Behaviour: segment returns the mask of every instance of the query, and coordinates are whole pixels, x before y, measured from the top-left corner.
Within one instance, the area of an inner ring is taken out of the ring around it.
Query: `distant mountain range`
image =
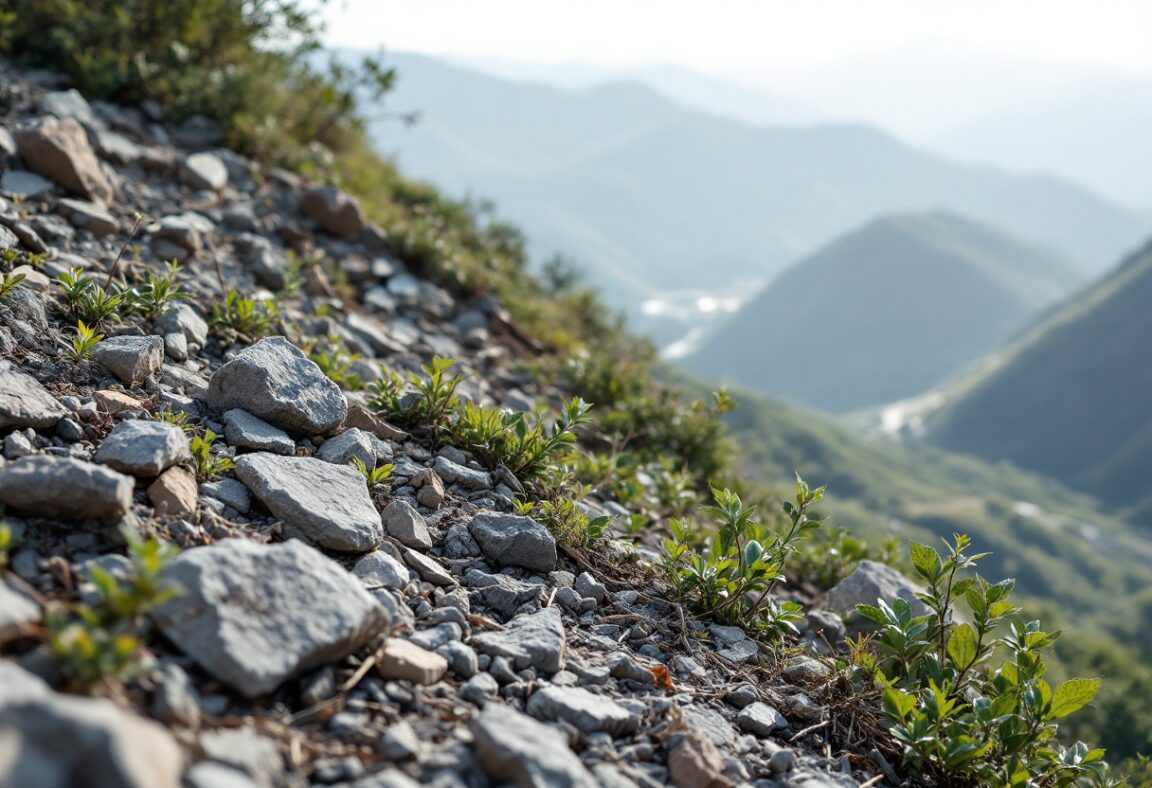
[[[945,393],[946,405],[928,419],[928,438],[938,445],[994,461],[1005,461],[1055,478],[1076,489],[1091,492],[1134,521],[1152,526],[1152,365],[1147,362],[1152,333],[1152,243],[1127,258],[1115,271],[1077,294],[1042,320],[974,377]]]
[[[1084,273],[1054,251],[1019,240],[998,230],[949,212],[935,212],[882,217],[836,240],[796,263],[741,309],[682,363],[708,379],[724,378],[826,411],[841,412],[877,405],[918,394],[939,383],[970,362],[998,348],[1040,310],[1064,296],[1085,279]]]
[[[1088,271],[1099,271],[1149,229],[1139,217],[1071,183],[1052,178],[1014,175],[989,167],[957,164],[864,125],[756,126],[685,108],[652,89],[634,84],[614,84],[571,90],[500,79],[417,55],[395,55],[400,79],[387,107],[421,112],[421,121],[407,130],[388,120],[377,125],[377,144],[413,175],[435,180],[452,193],[494,198],[502,215],[514,216],[526,230],[537,260],[561,250],[573,257],[610,303],[642,321],[641,301],[671,290],[691,290],[713,295],[742,297],[760,287],[798,258],[868,220],[887,213],[946,208],[998,226],[1024,239],[1043,239]]]

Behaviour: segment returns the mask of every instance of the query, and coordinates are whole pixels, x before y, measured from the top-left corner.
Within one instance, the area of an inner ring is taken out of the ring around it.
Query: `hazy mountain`
[[[1149,485],[1152,452],[1152,366],[1146,360],[1152,340],[1152,244],[1126,259],[1117,270],[1085,289],[1047,317],[973,379],[949,394],[949,403],[929,420],[929,438],[939,445],[992,460],[1006,460],[1021,467],[1044,473],[1107,500],[1110,506],[1133,509],[1133,519],[1152,525],[1152,489]]]
[[[576,258],[609,302],[638,315],[639,300],[673,289],[696,289],[716,296],[754,292],[796,258],[859,224],[884,213],[944,207],[993,223],[1025,238],[1045,239],[1089,271],[1099,270],[1148,229],[1139,218],[1072,184],[1051,178],[1017,176],[990,167],[961,165],[906,144],[873,128],[857,125],[759,127],[683,108],[653,90],[634,84],[609,84],[576,91],[499,79],[418,55],[395,56],[400,77],[388,109],[421,111],[421,122],[408,129],[388,121],[377,125],[377,144],[413,175],[432,179],[458,194],[473,193],[495,199],[503,215],[515,216],[532,240],[532,252],[540,259],[559,249]]]
[[[970,362],[996,349],[1041,309],[1067,294],[1084,277],[1071,263],[1050,250],[1021,241],[991,227],[945,212],[884,217],[840,238],[791,267],[744,307],[683,363],[703,375],[728,377],[751,387],[829,411],[843,412],[909,397],[938,384]]]

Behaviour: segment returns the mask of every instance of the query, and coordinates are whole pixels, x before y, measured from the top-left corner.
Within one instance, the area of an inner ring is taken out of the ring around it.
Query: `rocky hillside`
[[[683,362],[688,369],[710,378],[727,377],[746,386],[825,410],[843,412],[887,403],[922,393],[1003,344],[1042,309],[1066,295],[1084,276],[1056,252],[1018,239],[998,229],[947,211],[881,217],[838,239],[795,264],[748,303]]]
[[[594,555],[552,527],[560,518],[532,494],[536,457],[513,469],[492,459],[483,444],[452,446],[430,405],[456,403],[437,386],[456,385],[458,397],[480,406],[556,407],[573,393],[525,371],[538,346],[492,297],[464,298],[412,273],[417,267],[347,194],[219,149],[219,130],[203,117],[168,124],[157,106],[125,107],[87,100],[42,73],[30,79],[3,66],[4,108],[0,120],[0,434],[0,502],[6,511],[0,542],[0,786],[456,786],[515,785],[843,786],[897,784],[898,748],[875,727],[876,697],[848,700],[828,653],[847,633],[837,612],[911,588],[896,572],[867,561],[818,608],[811,588],[791,647],[767,651],[741,629],[700,620],[676,601],[646,559],[651,549],[601,537]],[[628,510],[594,493],[564,516],[587,527]],[[579,413],[542,431],[564,445]],[[451,385],[437,356],[455,359]],[[405,415],[403,430],[381,415]]]
[[[1131,519],[1145,525],[1152,523],[1152,501],[1143,478],[1152,461],[1152,427],[1144,404],[1152,391],[1152,370],[1140,361],[1141,350],[1152,336],[1152,316],[1145,307],[1152,292],[1152,248],[1146,246],[1130,255],[1115,271],[1080,292],[988,363],[984,369],[948,392],[948,402],[928,420],[929,440],[954,450],[1040,472],[1120,506]]]

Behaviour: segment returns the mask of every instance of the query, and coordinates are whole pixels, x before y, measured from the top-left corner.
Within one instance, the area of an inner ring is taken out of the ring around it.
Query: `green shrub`
[[[234,468],[234,462],[230,458],[217,455],[212,452],[212,445],[219,436],[208,428],[203,435],[193,435],[190,439],[190,448],[194,464],[196,477],[199,482],[204,482]]]
[[[23,274],[6,274],[0,273],[0,301],[9,297],[16,287],[20,285],[27,277]]]
[[[257,300],[243,296],[236,290],[230,288],[225,294],[223,300],[213,305],[209,323],[214,333],[223,340],[231,342],[240,339],[252,341],[265,337],[273,332],[280,311],[274,302]]]
[[[570,459],[577,440],[575,432],[576,428],[591,421],[589,404],[578,398],[574,398],[565,404],[564,409],[548,427],[542,414],[531,417],[526,413],[494,408],[485,408],[468,401],[449,429],[457,447],[473,452],[491,467],[502,465],[521,481],[529,481],[539,476],[550,463]]]
[[[969,538],[958,534],[943,557],[926,544],[911,543],[911,561],[916,573],[927,583],[928,591],[916,595],[930,612],[916,616],[908,600],[857,606],[859,613],[880,627],[871,642],[873,652],[857,650],[858,667],[884,686],[882,708],[892,723],[891,734],[903,748],[906,764],[947,784],[986,786],[1112,784],[1103,751],[1080,743],[1066,748],[1056,743],[1058,721],[1092,702],[1101,680],[1074,678],[1052,687],[1044,677],[1048,669],[1042,655],[1061,634],[1042,630],[1038,621],[1023,623],[1011,618],[1020,611],[1009,601],[1015,583],[1011,579],[995,583],[962,575],[986,555],[968,555]],[[966,605],[969,621],[959,621],[955,605],[962,599]],[[998,645],[1006,655],[994,669],[990,666]],[[1006,623],[1008,631],[996,640],[992,633]]]
[[[121,317],[121,311],[128,307],[125,293],[113,291],[97,284],[91,276],[86,274],[79,268],[73,268],[59,275],[56,280],[61,289],[61,294],[66,312],[70,319],[83,322],[96,328],[103,323],[118,321]]]
[[[167,274],[157,275],[150,271],[146,272],[143,283],[124,291],[124,300],[127,311],[138,314],[148,319],[153,319],[161,313],[175,300],[188,300],[192,298],[192,294],[186,291],[178,281],[179,263],[172,260],[167,266]]]
[[[387,487],[390,483],[391,476],[394,469],[394,464],[390,464],[377,465],[370,469],[357,457],[352,457],[352,463],[357,470],[364,476],[367,487],[372,491],[382,488]]]
[[[363,390],[365,386],[362,378],[351,370],[352,365],[361,357],[357,354],[351,353],[342,339],[334,334],[329,334],[326,338],[315,340],[303,340],[302,348],[309,359],[316,363],[323,373],[343,390],[352,391]]]
[[[383,374],[373,385],[374,394],[369,403],[371,407],[387,418],[407,427],[423,427],[436,432],[446,427],[459,405],[459,400],[455,393],[461,381],[460,377],[447,374],[454,362],[450,359],[434,357],[432,364],[422,366],[423,376],[413,373],[404,378],[392,371],[382,370]],[[406,387],[411,389],[411,393],[405,394]]]
[[[0,522],[0,574],[7,570],[9,559],[9,555],[15,545],[15,540],[10,526],[6,523]]]
[[[95,349],[104,338],[104,334],[99,334],[93,329],[89,327],[82,320],[77,322],[76,336],[72,340],[69,350],[69,355],[72,361],[77,364],[89,358]]]

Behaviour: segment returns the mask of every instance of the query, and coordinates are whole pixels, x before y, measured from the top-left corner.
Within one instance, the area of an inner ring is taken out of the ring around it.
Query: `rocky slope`
[[[521,785],[840,786],[900,784],[884,756],[839,705],[836,674],[812,654],[846,634],[835,612],[899,589],[893,572],[867,562],[806,620],[804,638],[785,658],[766,652],[740,630],[697,621],[668,599],[638,551],[610,539],[592,555],[559,543],[542,523],[516,513],[518,479],[418,430],[403,432],[372,413],[363,392],[344,392],[286,336],[328,339],[361,355],[348,369],[370,381],[384,369],[414,371],[437,355],[455,358],[467,399],[522,408],[566,396],[520,371],[532,345],[490,298],[463,300],[409,273],[349,196],[219,150],[216,129],[200,119],[167,125],[157,109],[88,104],[79,94],[0,69],[0,253],[5,277],[25,276],[0,302],[0,498],[11,537],[0,592],[0,786],[88,786]],[[76,332],[58,276],[79,269],[99,283],[132,282],[173,257],[184,262],[180,282],[193,296],[153,315],[106,322],[91,358],[75,362],[68,355]],[[278,290],[274,335],[262,339],[210,330],[206,319],[229,286],[260,301]],[[109,586],[156,597],[135,628],[142,648],[118,641],[93,646],[107,621],[79,619],[78,603],[110,615]],[[68,693],[102,662],[127,657],[135,669],[125,682],[93,682],[98,698]],[[354,461],[393,466],[391,486],[370,490]],[[146,537],[175,545],[180,553],[156,570]],[[587,498],[590,513],[623,512],[614,502]],[[148,589],[149,578],[179,591],[171,597]],[[206,455],[205,430],[222,436]]]

